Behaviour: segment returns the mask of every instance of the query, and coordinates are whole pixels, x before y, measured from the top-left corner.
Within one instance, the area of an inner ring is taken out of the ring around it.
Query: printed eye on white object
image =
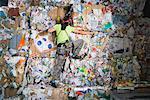
[[[34,43],[39,51],[42,52],[53,48],[53,44],[52,41],[49,40],[48,35],[46,36],[38,36],[38,38],[36,39],[34,39]]]

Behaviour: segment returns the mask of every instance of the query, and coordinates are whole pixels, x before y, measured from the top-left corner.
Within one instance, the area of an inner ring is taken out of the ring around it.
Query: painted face
[[[54,45],[52,41],[51,42],[48,35],[45,36],[39,36],[36,40],[35,38],[34,43],[39,51],[42,52],[47,51],[53,48],[53,44]]]

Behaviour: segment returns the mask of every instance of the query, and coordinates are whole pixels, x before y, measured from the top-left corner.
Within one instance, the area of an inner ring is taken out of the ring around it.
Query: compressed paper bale
[[[37,83],[41,81],[43,82],[47,81],[45,82],[49,81],[50,83],[51,77],[50,75],[51,71],[52,67],[53,69],[55,59],[49,58],[35,57],[37,58],[32,57],[32,59],[30,56],[29,62],[28,73],[29,71],[28,75],[29,79],[28,77],[29,81],[27,82],[32,83],[33,78],[35,81],[35,83]]]
[[[33,30],[31,31],[35,30],[33,31],[38,31],[39,32],[44,31],[49,28],[53,26],[55,22],[55,20],[52,20],[50,15],[49,14],[49,10],[45,10],[44,8],[40,7],[35,7],[37,8],[32,7],[31,10],[31,17],[30,15],[31,19],[30,17],[31,21],[31,27]],[[53,12],[50,13],[55,15],[55,13]],[[37,12],[39,13],[34,13]]]
[[[100,5],[92,5],[88,4],[90,5],[81,5],[81,8],[83,9],[79,9],[78,5],[75,5],[74,7],[75,13],[76,13],[80,14],[78,16],[74,16],[75,27],[76,26],[86,27],[89,30],[96,31],[100,31],[109,33],[110,32],[113,30],[114,30],[114,28],[111,16],[112,16],[111,9],[110,7],[105,6],[98,4]]]
[[[115,80],[115,82],[122,81],[120,82],[125,81],[129,81],[134,82],[132,81],[138,82],[139,80],[139,76],[141,72],[140,70],[141,66],[140,66],[136,57],[129,56],[127,57],[121,57],[117,58],[112,62],[116,62],[115,63],[112,67],[114,67],[114,68],[116,72],[116,76],[113,76]]]

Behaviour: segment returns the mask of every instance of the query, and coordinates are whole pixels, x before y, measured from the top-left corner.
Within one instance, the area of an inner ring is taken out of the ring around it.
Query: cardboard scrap
[[[40,34],[39,32],[39,36],[38,34],[35,39],[30,40],[30,43],[31,53],[32,51],[31,55],[34,56],[32,55],[40,56],[44,55],[51,56],[51,52],[52,53],[56,51],[56,47],[54,43],[54,35],[46,32],[41,32]],[[51,45],[51,47],[48,46]],[[39,43],[41,44],[38,44]]]
[[[59,17],[62,19],[63,19],[65,15],[65,11],[63,7],[55,7],[49,11],[48,14],[52,19],[53,20],[57,20],[58,16]]]

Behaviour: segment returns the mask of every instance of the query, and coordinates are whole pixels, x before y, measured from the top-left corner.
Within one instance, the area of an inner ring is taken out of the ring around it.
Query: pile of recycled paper
[[[130,87],[134,87],[134,83],[140,80],[141,67],[139,63],[145,56],[147,49],[143,46],[146,40],[147,36],[150,32],[147,28],[150,28],[150,23],[148,23],[149,18],[142,18],[142,11],[144,7],[145,1],[137,0],[66,0],[8,0],[8,2],[1,2],[0,9],[0,88],[0,99],[7,98],[13,99],[14,98],[40,99],[44,100],[49,99],[59,100],[76,99],[81,100],[98,99],[102,98],[105,99],[109,98],[109,90],[114,87],[120,88],[128,86]],[[66,65],[65,63],[64,71],[61,76],[61,80],[63,84],[56,88],[52,87],[50,82],[52,78],[51,73],[52,69],[55,64],[56,53],[55,37],[52,33],[45,34],[41,36],[37,36],[39,33],[44,31],[49,28],[53,27],[56,23],[56,19],[58,16],[63,17],[63,10],[61,5],[68,6],[66,5],[72,4],[73,12],[73,26],[80,26],[96,34],[93,35],[82,35],[71,33],[72,40],[83,39],[87,43],[87,47],[80,52],[87,55],[82,59],[67,58]]]

